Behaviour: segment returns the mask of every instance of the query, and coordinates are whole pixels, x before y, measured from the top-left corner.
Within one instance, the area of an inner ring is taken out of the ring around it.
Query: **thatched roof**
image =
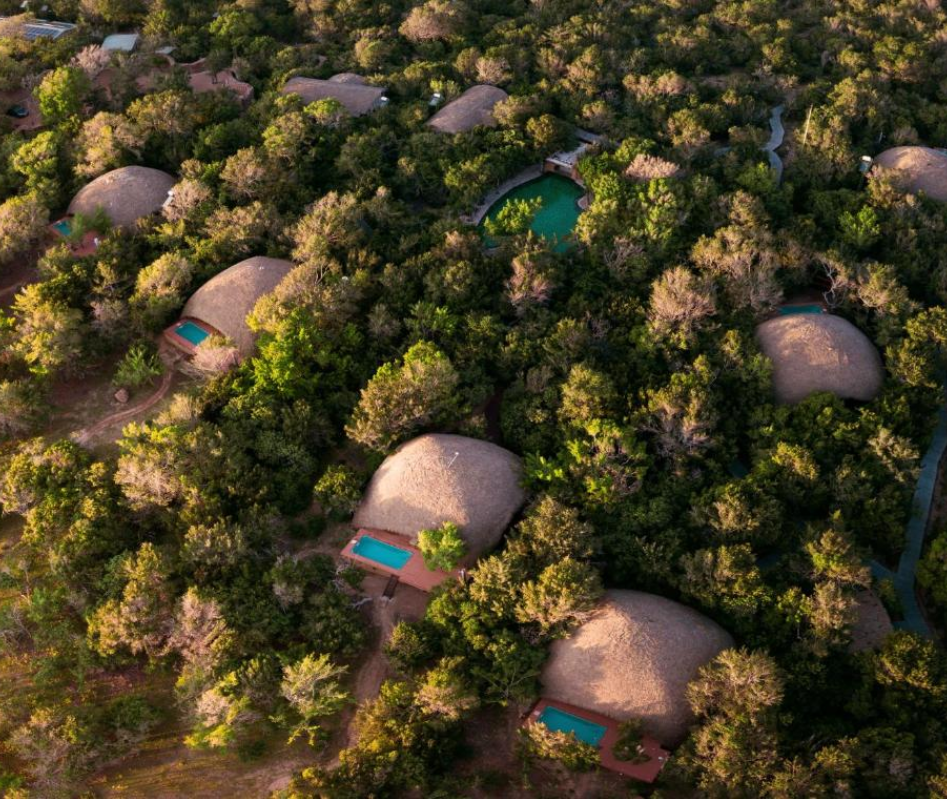
[[[483,84],[472,87],[441,109],[428,121],[428,125],[439,132],[452,134],[469,131],[477,126],[495,126],[497,122],[493,114],[493,106],[509,97],[505,91],[495,86]]]
[[[138,220],[159,211],[176,181],[172,176],[160,170],[139,166],[128,166],[111,171],[93,180],[76,194],[68,208],[69,213],[90,216],[101,206],[114,226],[128,229],[133,228]]]
[[[734,643],[730,635],[715,623],[689,607],[656,595],[628,590],[610,590],[593,617],[577,629],[570,638],[554,642],[542,674],[543,696],[603,714],[617,720],[640,719],[646,732],[665,745],[676,745],[684,738],[693,719],[686,697],[686,687],[696,676],[699,668]]]
[[[850,651],[857,652],[878,649],[888,635],[892,633],[894,629],[890,616],[881,601],[872,590],[862,590],[857,593],[856,598],[857,617],[852,629],[852,640],[849,647]]]
[[[881,359],[873,344],[859,329],[843,318],[829,314],[792,314],[771,319],[759,326],[756,333],[760,347],[772,362],[774,391],[778,402],[789,404],[798,402],[815,392],[830,391],[840,397],[866,401],[873,399],[881,389],[883,374]]]
[[[328,79],[330,82],[355,84],[360,85],[367,85],[367,81],[363,76],[350,72],[343,72],[332,76]]]
[[[512,453],[491,443],[462,436],[443,434],[428,434],[406,443],[384,461],[373,477],[353,520],[354,526],[386,530],[414,538],[420,530],[437,527],[446,521],[458,524],[469,551],[463,565],[472,565],[480,555],[495,547],[525,498],[519,483],[521,476],[521,460]]]
[[[874,159],[874,163],[884,171],[891,170],[897,183],[905,190],[911,193],[922,192],[933,199],[947,202],[947,154],[942,151],[920,146],[900,146],[886,150]]]
[[[349,80],[336,81],[299,77],[294,77],[287,81],[281,90],[282,94],[297,94],[307,104],[324,99],[334,99],[341,103],[351,116],[359,116],[369,113],[377,107],[385,91],[383,88],[356,83]]]
[[[292,263],[284,260],[258,256],[240,262],[226,269],[205,283],[187,302],[181,316],[195,318],[208,324],[232,340],[243,358],[251,355],[254,348],[254,336],[246,323],[246,318],[259,299],[273,290],[294,267]]]

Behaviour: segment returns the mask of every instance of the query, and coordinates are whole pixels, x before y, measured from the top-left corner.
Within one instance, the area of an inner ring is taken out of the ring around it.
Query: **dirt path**
[[[127,421],[148,410],[164,398],[172,383],[174,372],[173,368],[167,367],[155,392],[137,404],[105,417],[90,427],[76,432],[72,437],[78,444],[87,445],[98,435],[111,426]]]

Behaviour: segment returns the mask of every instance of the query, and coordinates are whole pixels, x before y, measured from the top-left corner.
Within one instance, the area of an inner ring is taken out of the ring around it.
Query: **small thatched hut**
[[[280,91],[284,94],[296,94],[307,104],[325,99],[335,99],[343,106],[351,116],[362,116],[382,106],[385,89],[353,81],[352,73],[342,73],[327,80],[299,77],[294,77],[287,81]]]
[[[660,596],[628,590],[610,590],[593,617],[577,629],[570,638],[554,642],[542,675],[544,697],[602,714],[620,722],[633,718],[641,720],[644,732],[666,745],[675,746],[684,738],[693,719],[686,696],[686,687],[696,676],[700,667],[734,644],[732,637],[714,622],[692,609]]]
[[[246,318],[259,299],[273,290],[294,267],[290,261],[258,256],[242,261],[217,274],[193,294],[184,307],[181,317],[194,319],[205,323],[233,341],[242,357],[250,357],[254,348],[254,336],[246,323]]]
[[[761,324],[756,333],[760,347],[773,363],[773,384],[777,401],[786,404],[799,402],[814,392],[829,391],[840,397],[864,401],[872,400],[881,389],[883,378],[882,362],[874,345],[859,329],[840,316],[824,314],[795,314],[776,317]]]
[[[92,216],[101,207],[115,227],[133,229],[138,220],[158,212],[167,199],[175,181],[172,176],[160,170],[139,166],[128,166],[105,173],[89,183],[76,194],[69,206],[68,213]]]
[[[520,485],[521,471],[520,459],[512,453],[491,443],[462,436],[443,434],[428,434],[406,443],[384,461],[373,477],[352,522],[356,527],[384,530],[400,534],[415,540],[419,531],[437,527],[446,521],[454,522],[460,529],[468,550],[462,565],[470,566],[483,554],[496,546],[515,514],[524,503],[525,497]]]
[[[897,184],[910,194],[922,192],[934,200],[947,201],[947,154],[943,151],[921,146],[900,146],[886,150],[874,159],[874,163],[882,172],[891,171]]]
[[[493,114],[493,106],[509,97],[504,90],[492,85],[483,84],[471,87],[457,98],[443,107],[428,121],[428,125],[439,132],[453,134],[469,131],[478,126],[495,126],[497,122]]]

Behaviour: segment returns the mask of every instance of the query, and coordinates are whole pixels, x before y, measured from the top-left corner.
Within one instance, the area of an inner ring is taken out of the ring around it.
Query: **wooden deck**
[[[359,529],[341,552],[341,556],[367,571],[378,574],[397,577],[400,582],[429,593],[433,588],[447,580],[459,577],[459,572],[432,571],[425,566],[420,552],[407,537],[386,531],[371,529]],[[360,537],[367,534],[378,540],[411,552],[411,557],[401,569],[393,569],[375,561],[362,557],[354,552],[355,545]]]
[[[644,735],[641,744],[643,751],[651,758],[643,763],[634,763],[617,759],[612,751],[619,738],[619,722],[607,716],[562,702],[542,698],[532,707],[523,724],[535,724],[545,708],[551,706],[605,727],[606,731],[599,745],[601,764],[605,768],[646,783],[653,783],[671,755],[654,739]]]

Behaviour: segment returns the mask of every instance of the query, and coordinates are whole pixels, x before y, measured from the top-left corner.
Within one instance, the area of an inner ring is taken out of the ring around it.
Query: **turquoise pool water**
[[[411,552],[378,540],[368,535],[363,535],[357,540],[353,549],[354,553],[369,560],[374,561],[394,570],[400,570],[411,559]]]
[[[816,304],[809,304],[805,305],[784,306],[779,309],[780,315],[807,314],[819,314],[823,313],[823,306]]]
[[[202,342],[210,335],[207,331],[190,321],[186,321],[178,325],[175,329],[175,333],[183,338],[195,346],[199,345]]]
[[[569,733],[573,733],[577,739],[593,746],[598,746],[606,731],[605,727],[548,705],[542,712],[538,720],[551,730]]]
[[[72,233],[72,227],[71,220],[67,219],[62,219],[53,224],[54,229],[61,235],[64,237],[69,237]]]
[[[586,192],[573,181],[556,174],[544,174],[543,176],[515,188],[499,199],[489,210],[484,219],[493,219],[510,200],[531,200],[537,198],[542,199],[542,206],[536,214],[530,227],[535,234],[557,242],[555,249],[561,252],[569,247],[567,238],[574,228],[581,211],[578,206],[578,201]]]

